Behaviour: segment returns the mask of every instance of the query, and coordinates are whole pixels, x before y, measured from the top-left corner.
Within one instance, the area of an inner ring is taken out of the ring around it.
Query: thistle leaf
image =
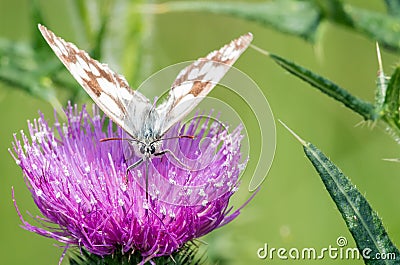
[[[192,1],[170,2],[162,4],[160,6],[159,12],[186,12],[191,11],[215,13],[216,14],[229,15],[251,21],[255,21],[265,26],[271,27],[279,31],[300,37],[311,42],[315,42],[318,30],[323,21],[327,21],[344,26],[361,33],[367,36],[371,39],[376,40],[388,49],[396,50],[400,50],[400,19],[394,15],[399,14],[400,5],[398,0],[385,0],[390,14],[385,14],[358,8],[348,4],[344,4],[339,0],[317,1],[287,0],[271,1],[258,3],[236,2],[196,2]]]
[[[396,0],[386,0],[383,2],[385,2],[387,9],[388,13],[393,16],[399,16],[400,14],[400,1]]]
[[[310,143],[306,142],[295,135],[303,145],[304,152],[320,176],[329,194],[338,208],[348,228],[356,242],[358,248],[363,257],[365,263],[373,265],[380,264],[385,264],[389,265],[399,264],[400,260],[400,252],[393,244],[384,228],[380,218],[370,205],[366,199],[336,165],[329,160],[319,149]],[[387,255],[388,259],[375,259],[378,255]]]
[[[313,1],[304,1],[280,0],[278,1],[273,1],[257,3],[235,2],[236,3],[222,2],[196,2],[192,1],[172,2],[166,3],[162,5],[164,11],[169,12],[180,12],[195,11],[208,12],[218,14],[229,15],[248,20],[258,22],[265,26],[270,26],[282,32],[287,33],[301,37],[309,41],[314,42],[317,28],[321,21],[321,15],[318,8]]]
[[[332,199],[333,199],[347,225],[347,226],[356,242],[358,249],[362,252],[367,249],[372,250],[366,254],[371,258],[363,257],[366,264],[399,264],[400,260],[400,253],[391,241],[382,224],[381,220],[365,198],[335,164],[334,164],[316,147],[309,142],[303,147],[306,155],[316,169]],[[394,253],[394,260],[377,260],[373,259],[377,253],[383,254]]]
[[[377,41],[385,47],[392,50],[399,51],[400,49],[400,18],[376,12],[366,10],[358,8],[348,5],[346,5],[344,9],[347,15],[351,18],[352,22],[351,28],[366,35],[370,38]]]
[[[400,68],[398,65],[392,75],[388,84],[384,101],[382,117],[384,120],[398,135],[396,135],[400,137],[400,117],[399,111],[400,103],[399,105],[400,95]]]
[[[14,42],[2,39],[0,39],[0,80],[8,84],[9,85],[17,87],[25,91],[34,96],[36,96],[47,101],[54,99],[54,91],[53,87],[46,85],[46,80],[42,78],[44,74],[52,71],[58,67],[53,60],[43,60],[39,52],[36,55],[34,50],[31,46],[21,43]]]
[[[312,71],[276,55],[269,53],[267,54],[280,66],[295,76],[301,79],[317,89],[338,101],[342,103],[347,107],[359,114],[366,120],[375,120],[376,116],[374,106],[370,103],[356,97],[349,93],[348,91],[329,80],[312,72]]]

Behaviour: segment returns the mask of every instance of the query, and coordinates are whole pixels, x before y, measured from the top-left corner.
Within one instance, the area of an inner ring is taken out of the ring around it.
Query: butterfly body
[[[162,134],[161,129],[158,121],[160,120],[159,114],[152,108],[146,108],[143,119],[145,121],[141,129],[136,132],[132,132],[131,136],[133,140],[130,142],[134,149],[136,154],[140,157],[145,158],[150,158],[155,154],[160,152],[162,144],[162,138],[161,140]]]

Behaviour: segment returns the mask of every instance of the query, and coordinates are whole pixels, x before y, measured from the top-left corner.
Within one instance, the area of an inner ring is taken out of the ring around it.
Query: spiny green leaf
[[[0,39],[0,79],[8,84],[16,86],[31,94],[47,100],[51,97],[48,93],[52,93],[52,89],[50,87],[44,88],[45,86],[41,77],[48,72],[55,70],[58,66],[51,60],[47,61],[43,61],[40,53],[36,53],[31,46],[25,44],[14,42],[2,39]],[[43,86],[43,90],[39,88]]]
[[[164,3],[159,5],[158,12],[182,12],[193,11],[229,15],[248,20],[258,22],[265,26],[273,27],[279,31],[301,37],[310,42],[314,42],[319,28],[323,21],[329,21],[333,23],[345,26],[352,30],[359,32],[374,40],[379,41],[384,47],[394,50],[400,50],[400,19],[397,15],[400,9],[400,5],[398,0],[386,0],[390,15],[358,8],[348,4],[344,4],[339,0],[310,1],[298,0],[277,0],[258,3],[234,2],[196,2],[192,1],[170,2]]]
[[[86,94],[72,78],[62,64],[57,58],[44,40],[37,28],[37,22],[44,22],[41,10],[36,0],[31,2],[32,19],[36,22],[32,22],[34,35],[30,43],[16,42],[4,39],[0,39],[0,81],[12,86],[16,87],[34,96],[45,100],[51,103],[56,109],[60,109],[60,104],[57,99],[56,88],[62,88],[67,93],[62,96],[67,100],[75,99]],[[83,36],[93,44],[92,49],[93,57],[97,59],[103,60],[103,50],[108,56],[113,56],[109,49],[104,49],[104,42],[109,41],[114,43],[117,35],[120,37],[120,46],[110,45],[105,47],[117,47],[121,54],[128,54],[132,53],[136,54],[135,60],[126,56],[121,56],[115,60],[115,58],[107,58],[105,61],[129,60],[136,67],[129,67],[130,76],[135,75],[141,60],[139,49],[142,44],[142,38],[144,27],[142,24],[144,19],[140,14],[136,14],[133,19],[139,26],[133,27],[130,16],[129,10],[127,8],[124,16],[118,20],[119,24],[118,30],[114,31],[112,36],[108,31],[110,23],[111,11],[122,13],[114,8],[114,0],[103,0],[100,8],[97,2],[95,10],[88,10],[87,2],[80,0],[76,0],[69,3],[74,7],[77,25],[85,24],[80,28],[84,28],[82,34],[77,34]],[[131,41],[127,45],[126,35],[132,36],[132,27],[137,34],[135,34],[136,41],[132,50]],[[91,15],[101,13],[95,21],[90,20]],[[120,29],[120,24],[128,25],[122,32]],[[125,53],[125,49],[130,51]]]
[[[375,97],[375,111],[378,116],[381,117],[384,115],[384,106],[386,99],[388,83],[388,79],[385,75],[383,68],[381,55],[380,50],[378,43],[376,43],[376,45],[377,55],[379,68],[377,77]]]
[[[399,104],[400,96],[400,67],[398,66],[395,70],[391,77],[387,87],[384,103],[381,115],[385,122],[399,135],[396,136],[400,137],[400,119],[399,112],[400,102]]]
[[[353,28],[358,31],[365,34],[372,39],[377,41],[381,44],[385,46],[386,48],[399,51],[400,49],[400,20],[398,17],[394,17],[384,14],[376,12],[365,10],[348,5],[346,5],[344,9],[346,13],[352,20]]]
[[[388,13],[394,16],[399,16],[400,14],[400,1],[398,0],[386,0],[383,2],[385,2],[387,9]]]
[[[0,39],[0,81],[24,91],[34,96],[49,102],[59,111],[61,111],[61,105],[56,97],[56,93],[54,84],[51,78],[52,74],[60,69],[61,63],[56,58],[52,59],[48,58],[48,52],[44,51],[37,51],[30,45],[23,43]],[[69,87],[65,86],[70,94],[73,92],[75,87]]]
[[[313,165],[320,176],[326,188],[342,215],[346,223],[348,228],[356,242],[357,246],[361,253],[368,248],[372,251],[367,255],[372,258],[363,257],[366,264],[376,265],[377,264],[399,264],[400,260],[400,252],[393,244],[384,228],[382,223],[376,212],[374,211],[365,198],[335,164],[334,164],[316,147],[310,143],[306,143],[303,148],[306,155]],[[393,259],[380,260],[374,259],[377,253],[383,254],[394,253]]]
[[[381,264],[392,265],[399,264],[400,260],[400,253],[390,239],[384,228],[382,223],[376,212],[371,207],[366,199],[336,165],[329,160],[318,148],[302,139],[283,123],[282,123],[300,142],[303,146],[304,152],[320,176],[329,194],[338,208],[348,228],[356,242],[358,248],[366,264],[374,265]],[[383,254],[388,254],[387,259],[374,259]]]
[[[173,11],[176,12],[198,11],[229,15],[257,22],[267,26],[271,26],[283,32],[299,36],[309,41],[314,41],[318,26],[321,21],[321,16],[318,8],[313,1],[304,1],[281,0],[277,1],[272,1],[257,3],[235,2],[196,2],[192,1],[172,2],[168,2],[162,5],[163,10],[167,12]]]
[[[398,65],[395,70],[391,77],[387,87],[384,103],[386,107],[386,112],[392,116],[392,117],[398,121],[399,121],[399,110],[400,82],[400,68]]]
[[[313,86],[322,92],[342,103],[347,107],[359,114],[366,120],[375,120],[376,118],[374,107],[371,103],[365,101],[354,96],[347,91],[331,81],[322,77],[303,67],[276,55],[269,53],[269,56],[280,66],[288,71],[292,74]]]

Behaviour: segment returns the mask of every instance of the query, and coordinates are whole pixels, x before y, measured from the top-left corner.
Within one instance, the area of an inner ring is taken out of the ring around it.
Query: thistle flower
[[[126,179],[126,169],[136,157],[127,157],[125,141],[114,141],[100,142],[100,139],[121,137],[122,132],[119,128],[114,132],[112,122],[106,123],[105,116],[101,116],[95,106],[91,117],[84,107],[80,112],[76,106],[69,105],[65,112],[67,117],[67,124],[61,124],[56,117],[54,126],[50,126],[41,113],[38,119],[28,123],[30,139],[21,131],[22,140],[14,139],[12,156],[23,171],[27,185],[35,202],[44,217],[37,218],[41,226],[34,226],[24,220],[16,204],[16,208],[25,229],[46,237],[53,238],[69,247],[74,246],[82,247],[91,253],[104,257],[117,252],[126,253],[139,253],[143,263],[159,256],[167,256],[177,251],[186,243],[230,222],[239,215],[241,207],[234,212],[227,204],[239,185],[238,178],[241,170],[240,155],[241,127],[237,128],[230,134],[217,128],[219,124],[209,119],[202,123],[195,119],[182,129],[189,135],[196,135],[196,139],[186,139],[164,140],[163,147],[170,150],[178,150],[187,157],[188,168],[182,168],[166,156],[153,158],[147,169],[143,164],[130,170]],[[146,172],[149,180],[149,198],[147,201],[143,181]],[[171,129],[170,135],[178,135],[179,125]],[[200,143],[208,138],[205,145]],[[213,158],[207,160],[204,155]]]

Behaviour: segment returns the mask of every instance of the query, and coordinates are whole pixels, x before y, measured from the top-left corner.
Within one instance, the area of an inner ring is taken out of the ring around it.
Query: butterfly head
[[[155,154],[156,150],[156,147],[154,143],[150,143],[148,144],[144,143],[140,143],[140,145],[139,150],[141,154],[147,157],[151,157],[150,156]]]
[[[136,146],[137,144],[137,148],[139,155],[149,158],[159,152],[161,147],[161,137],[157,134],[153,134],[155,133],[151,130],[145,130],[141,138],[140,136],[140,141],[135,141]]]

